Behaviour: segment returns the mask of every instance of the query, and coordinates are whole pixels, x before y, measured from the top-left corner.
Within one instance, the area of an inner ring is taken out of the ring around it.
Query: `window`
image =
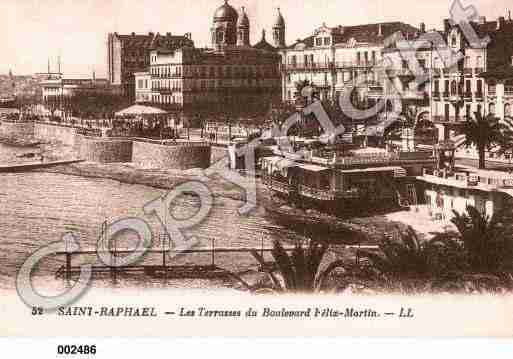
[[[324,39],[324,44],[325,46],[329,46],[331,43],[331,38],[327,37],[325,38]]]
[[[322,46],[322,38],[316,38],[316,46]]]
[[[510,117],[511,117],[511,105],[509,104],[505,104],[504,108],[504,112],[505,116]]]
[[[495,112],[495,110],[496,108],[494,103],[490,103],[489,106],[489,114],[494,115],[495,115],[496,110]]]
[[[451,95],[456,95],[457,93],[457,87],[458,89],[457,83],[454,79],[451,83]]]
[[[402,60],[402,68],[404,69],[408,69],[408,61],[406,60]]]
[[[376,64],[376,51],[372,51],[372,57],[371,55],[372,64]]]
[[[478,80],[477,83],[477,93],[481,95],[483,91],[483,84],[482,80]]]
[[[470,80],[466,80],[465,86],[465,90],[466,94],[470,94],[471,92],[471,82]]]
[[[482,57],[480,56],[478,56],[476,60],[476,67],[480,69],[484,68],[483,67],[483,64]]]
[[[471,116],[471,106],[472,105],[468,104],[467,103],[466,108],[465,114],[467,118],[470,118]]]
[[[143,88],[143,80],[138,80],[138,86],[136,86],[140,89]]]
[[[457,45],[457,39],[456,35],[453,35],[451,39],[451,45],[452,47],[456,47]]]

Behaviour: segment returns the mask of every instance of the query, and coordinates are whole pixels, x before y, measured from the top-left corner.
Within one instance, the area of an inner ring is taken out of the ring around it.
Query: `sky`
[[[180,34],[191,32],[196,46],[205,46],[210,44],[210,29],[214,12],[225,0],[0,0],[0,43],[2,47],[0,54],[0,74],[6,74],[11,67],[14,74],[20,75],[46,71],[49,57],[52,71],[57,71],[57,57],[61,57],[63,72],[67,75],[90,75],[94,69],[98,77],[105,77],[107,70],[106,42],[108,32],[129,34],[154,32]],[[308,36],[324,23],[329,26],[345,26],[388,21],[401,21],[417,26],[424,21],[428,29],[442,27],[443,18],[449,18],[450,0],[254,0],[230,0],[229,3],[237,9],[244,5],[251,21],[251,40],[253,44],[260,40],[263,28],[267,31],[270,41],[272,27],[276,14],[276,8],[280,7],[287,24],[287,44]],[[463,6],[474,5],[480,14],[490,20],[507,15],[508,5],[513,12],[513,3],[509,0],[462,0]]]

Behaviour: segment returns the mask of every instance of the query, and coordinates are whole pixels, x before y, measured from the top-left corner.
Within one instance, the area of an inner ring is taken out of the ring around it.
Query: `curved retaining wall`
[[[79,158],[88,161],[102,163],[124,163],[132,161],[132,140],[114,139],[106,139],[82,136],[83,135],[75,135],[75,141],[74,148]]]
[[[69,127],[58,125],[36,123],[34,125],[34,136],[38,139],[44,141],[61,143],[65,145],[73,146],[75,143],[75,130],[73,127]]]
[[[11,140],[25,140],[30,139],[34,137],[34,123],[16,123],[0,121],[0,138]]]
[[[133,143],[132,162],[138,166],[149,169],[154,168],[181,169],[201,168],[204,169],[210,167],[211,155],[211,149],[210,145],[206,144],[199,145],[199,144],[190,145],[185,143],[181,143],[168,145],[164,145],[146,142],[134,141]]]

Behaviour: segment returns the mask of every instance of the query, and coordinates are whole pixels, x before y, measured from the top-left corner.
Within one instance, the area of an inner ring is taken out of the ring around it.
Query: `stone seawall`
[[[75,140],[74,149],[78,156],[78,157],[87,161],[102,163],[127,163],[132,161],[132,140],[116,139],[106,139],[82,136],[83,135],[76,135]]]
[[[9,141],[13,141],[30,140],[34,138],[34,123],[16,123],[0,121],[0,139],[8,140]]]
[[[182,143],[166,145],[162,145],[148,142],[134,141],[133,145],[132,162],[140,167],[149,169],[156,168],[174,169],[209,168],[211,159],[211,147],[207,144],[202,145],[198,144],[190,145],[186,143]]]
[[[47,142],[56,143],[60,143],[69,146],[73,146],[75,143],[75,130],[73,127],[69,127],[58,125],[36,123],[34,125],[34,136],[39,140]]]

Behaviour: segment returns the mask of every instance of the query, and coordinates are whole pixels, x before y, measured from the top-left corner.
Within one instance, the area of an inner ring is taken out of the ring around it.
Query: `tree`
[[[280,281],[276,276],[274,270],[256,250],[251,253],[259,262],[263,268],[267,268],[267,272],[273,282],[273,286],[272,290],[282,292],[312,292],[320,290],[324,287],[324,280],[334,271],[338,268],[343,268],[344,263],[341,261],[332,262],[324,271],[320,271],[321,263],[330,246],[326,243],[321,243],[317,241],[310,240],[307,246],[297,244],[290,255],[282,245],[280,241],[274,241],[272,254],[275,261],[275,265],[282,277],[283,281]]]
[[[497,118],[491,115],[485,117],[479,112],[475,112],[475,119],[468,118],[463,127],[461,132],[466,136],[465,145],[467,147],[474,145],[477,147],[479,160],[479,169],[485,169],[486,165],[485,158],[485,151],[490,150],[494,144],[499,144],[503,141],[501,127]]]
[[[458,231],[457,240],[459,240],[466,255],[469,268],[474,272],[492,274],[500,271],[506,267],[511,265],[511,259],[513,256],[513,242],[509,236],[510,232],[504,222],[504,218],[502,213],[496,213],[492,217],[484,215],[472,206],[467,206],[466,213],[459,213],[454,211],[455,216],[451,221],[456,227]]]

